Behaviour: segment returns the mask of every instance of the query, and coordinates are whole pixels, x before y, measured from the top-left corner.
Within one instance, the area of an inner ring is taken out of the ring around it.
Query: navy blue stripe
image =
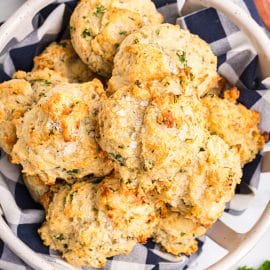
[[[1,257],[3,252],[4,246],[4,244],[2,240],[0,238],[0,259]]]
[[[261,160],[262,156],[259,154],[257,154],[257,155],[253,161],[249,163],[248,163],[244,166],[243,171],[242,181],[246,182],[245,183],[249,184],[252,178],[252,177],[256,170]]]
[[[243,72],[240,77],[240,81],[244,84],[246,88],[251,89],[257,89],[257,85],[255,81],[257,72],[258,62],[258,56],[256,56],[250,63]]]
[[[38,26],[39,27],[42,25],[47,18],[52,12],[59,4],[51,4],[47,6],[40,11],[36,16],[38,16],[39,23]],[[34,17],[33,21],[35,19]]]
[[[259,15],[256,5],[254,4],[254,0],[244,0],[245,4],[254,20],[261,26],[263,26],[263,23]]]
[[[37,232],[38,228],[40,228],[41,224],[38,224],[35,223],[31,224],[22,224],[18,225],[17,230],[17,234],[20,239],[32,249],[37,252],[44,254],[49,254],[49,249],[43,245],[43,244]]]
[[[36,28],[40,27],[51,13],[59,4],[52,4],[50,5],[49,5],[44,8],[35,16],[34,17],[32,21],[32,25]],[[67,10],[73,11],[77,3],[77,1],[75,0],[74,1],[66,2],[65,5],[66,10],[69,9]],[[64,20],[66,18],[68,18],[64,16]],[[66,25],[68,25],[67,23]]]
[[[152,0],[156,6],[158,8],[164,6],[168,4],[176,3],[178,1],[174,0]]]
[[[57,41],[60,41],[61,39],[65,39],[70,37],[70,34],[69,23],[71,15],[76,5],[76,1],[73,1],[69,3],[71,5],[66,5],[63,17],[63,19],[61,31],[58,35]]]
[[[155,243],[151,240],[153,239],[149,239],[145,245],[146,247],[150,249],[154,249],[155,245]]]
[[[151,240],[153,239],[149,239],[145,245],[147,248],[148,249],[146,261],[145,263],[148,264],[156,265],[156,266],[161,262],[165,260],[163,259],[151,251],[151,249],[154,249],[155,245],[155,243]]]
[[[259,90],[268,90],[268,89],[262,82],[257,79],[256,80],[256,89]]]
[[[75,7],[78,1],[77,0],[73,0],[65,3],[66,7],[67,7],[72,10],[74,10]]]
[[[15,192],[15,200],[19,208],[20,207],[22,209],[42,209],[42,208],[39,204],[35,203],[33,199],[31,197],[28,190],[27,190],[26,186],[23,185],[19,183],[16,183]]]
[[[251,195],[253,194],[254,196],[254,193],[252,189],[251,189],[249,185],[247,185],[244,181],[242,182],[241,183],[237,185],[236,189],[236,193],[239,194]]]
[[[244,105],[248,108],[251,108],[257,101],[261,99],[261,95],[256,91],[255,90],[243,89],[239,89],[240,91],[240,96],[238,100],[238,101]]]
[[[217,67],[218,67],[224,63],[226,62],[226,54],[223,54],[217,57],[218,62],[217,63]]]
[[[10,56],[12,60],[15,67],[15,70],[22,70],[29,71],[32,69],[33,63],[33,58],[43,50],[40,50],[40,44],[36,43],[37,44],[34,44],[26,46],[19,48],[11,49],[10,52]]]
[[[226,37],[226,34],[223,28],[216,10],[212,8],[208,8],[203,10],[196,13],[196,15],[187,16],[185,19],[185,23],[186,23],[188,29],[193,33],[198,35],[207,42],[210,43],[222,39]]]
[[[0,83],[11,79],[3,70],[1,66],[0,69]]]
[[[20,47],[21,48],[15,48],[10,50],[10,56],[14,65],[16,71],[17,70],[31,71],[31,70],[33,66],[33,58],[37,55],[38,55],[52,42],[59,39],[59,35],[56,36],[51,34],[46,34],[48,35],[43,36],[42,40],[41,40],[37,43]]]
[[[229,209],[225,209],[224,212],[229,213],[229,214],[234,216],[238,216],[242,215],[245,211],[246,210],[243,210],[239,211],[241,210]]]
[[[46,47],[53,41],[57,41],[61,40],[63,36],[67,37],[69,35],[65,34],[68,32],[69,20],[72,12],[76,4],[76,1],[72,1],[67,4],[65,10],[63,18],[62,28],[60,32],[56,35],[46,35],[37,43],[26,46],[19,48],[15,48],[10,50],[10,56],[12,60],[16,70],[20,70],[31,71],[33,64],[33,58],[41,53],[44,49]],[[49,15],[59,4],[53,4],[46,7],[37,15],[38,19],[38,23],[36,23],[37,18],[33,19],[33,23],[35,23],[39,26],[41,26]],[[32,35],[36,35],[33,32]],[[30,35],[28,38],[32,37]]]
[[[149,264],[156,265],[165,260],[163,259],[154,253],[149,249],[148,248],[147,256],[145,264]]]
[[[188,257],[188,264],[183,268],[184,269],[188,269],[188,265],[189,264],[197,259],[198,257],[201,253],[203,249],[203,247],[205,240],[205,236],[203,236],[200,238],[204,240],[201,241],[200,239],[196,238],[196,240],[198,244],[198,248],[197,252],[189,256],[185,256]]]

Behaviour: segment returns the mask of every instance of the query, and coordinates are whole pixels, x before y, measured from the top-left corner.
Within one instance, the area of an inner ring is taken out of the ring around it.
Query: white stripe
[[[226,78],[230,83],[230,84],[235,85],[237,83],[238,79],[239,79],[237,74],[236,74],[234,70],[229,64],[225,62],[226,63],[224,63],[220,66],[218,70],[219,74]]]
[[[19,224],[21,216],[21,211],[16,204],[14,199],[11,193],[9,191],[8,193],[8,188],[5,183],[2,176],[0,174],[0,195],[1,193],[0,200],[0,206],[2,207],[6,220],[10,223],[15,224]]]
[[[40,40],[45,34],[58,34],[61,30],[64,12],[65,10],[65,6],[66,5],[62,4],[61,5],[54,9],[53,11],[46,20],[42,26],[38,29],[37,34]]]
[[[19,178],[21,173],[20,171],[20,167],[17,165],[12,164],[8,161],[8,157],[6,154],[5,157],[0,160],[0,165],[1,173],[6,177],[14,182],[18,182],[18,178]]]
[[[9,262],[4,261],[0,259],[0,269],[5,270],[26,270],[26,267],[25,266],[16,264]]]

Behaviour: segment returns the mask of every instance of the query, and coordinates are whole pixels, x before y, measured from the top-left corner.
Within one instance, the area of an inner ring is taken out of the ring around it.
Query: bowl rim
[[[212,7],[222,12],[232,20],[246,35],[256,50],[259,57],[260,73],[262,80],[270,76],[270,40],[267,36],[262,27],[257,24],[248,14],[231,1],[201,0],[178,0],[178,7],[182,7],[185,2],[195,3],[207,7]],[[36,13],[46,6],[55,2],[64,3],[66,0],[27,0],[0,28],[0,55],[7,47],[10,40],[10,34],[15,29],[19,27],[23,24],[26,30],[16,38],[20,41],[32,31],[32,14]],[[235,249],[220,260],[209,267],[208,270],[227,270],[248,253],[251,249],[260,239],[270,226],[270,204],[269,202],[262,215],[252,229],[247,233],[243,235],[243,240]],[[28,264],[36,269],[46,270],[51,269],[59,269],[59,264],[53,260],[49,261],[44,257],[34,252],[17,237],[4,237],[11,234],[11,230],[2,224],[4,221],[1,217],[1,205],[0,207],[0,227],[6,229],[0,230],[0,236],[9,247],[22,259]]]
[[[255,49],[258,54],[259,60],[259,66],[260,68],[259,73],[261,80],[265,79],[270,76],[270,40],[266,34],[265,30],[247,13],[243,9],[238,6],[231,0],[227,1],[207,0],[187,0],[184,2],[187,2],[199,4],[205,7],[212,7],[226,15],[240,30],[244,32],[246,36]]]

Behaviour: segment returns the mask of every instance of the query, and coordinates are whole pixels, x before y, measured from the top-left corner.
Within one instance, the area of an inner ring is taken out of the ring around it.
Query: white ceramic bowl
[[[180,11],[185,3],[187,9],[193,8],[194,4],[197,6],[213,7],[227,15],[246,35],[256,50],[259,56],[260,74],[262,80],[270,76],[270,41],[260,26],[248,15],[231,1],[215,0],[178,0],[178,6]],[[207,269],[214,270],[225,270],[229,269],[247,253],[256,243],[262,236],[270,226],[270,203],[268,203],[262,215],[252,229],[245,234],[238,234],[219,220],[208,233],[211,238],[229,251],[227,255]],[[29,265],[35,269],[41,270],[72,269],[74,268],[60,260],[47,256],[41,256],[37,254],[30,249],[14,235],[1,217],[1,207],[0,209],[0,238],[8,245],[10,249],[25,261]],[[0,52],[4,49],[10,39],[14,30],[22,26],[25,28],[17,38],[20,42],[32,29],[31,23],[32,16],[46,6],[58,0],[28,0],[24,5],[13,14],[10,18],[0,29]]]

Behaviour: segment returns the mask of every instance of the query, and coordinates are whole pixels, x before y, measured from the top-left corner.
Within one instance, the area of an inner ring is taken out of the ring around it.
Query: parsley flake
[[[82,31],[82,37],[84,38],[92,36],[91,35],[91,34],[88,29],[84,29],[83,33]]]
[[[106,9],[102,4],[100,4],[96,6],[96,9],[94,13],[93,14],[98,17],[100,15],[105,13]]]
[[[180,62],[185,66],[187,65],[186,54],[184,51],[180,52],[179,50],[176,54],[177,55]]]
[[[72,175],[80,173],[80,170],[79,169],[75,169],[69,170],[64,169],[64,172],[65,170],[67,174]]]
[[[139,44],[139,39],[137,38],[134,39],[134,44]]]
[[[65,239],[63,234],[62,233],[56,236],[55,237],[56,239],[61,241]]]
[[[122,166],[124,165],[124,160],[122,156],[118,153],[110,153],[110,154],[113,158],[115,160]]]

